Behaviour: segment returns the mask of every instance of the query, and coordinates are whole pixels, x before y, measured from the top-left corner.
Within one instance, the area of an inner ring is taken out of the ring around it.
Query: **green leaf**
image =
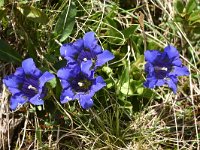
[[[22,60],[22,57],[14,50],[3,40],[0,39],[0,59],[5,61],[8,62],[12,62],[18,64],[20,64]]]
[[[107,29],[107,32],[106,33],[109,43],[116,45],[120,45],[124,44],[125,41],[123,33],[118,30],[118,24],[119,24],[116,19],[115,21],[114,19],[107,16],[106,19],[106,20],[109,25]]]
[[[18,5],[17,9],[21,12],[22,16],[23,15],[28,19],[34,21],[34,22],[43,24],[47,24],[49,19],[48,18],[46,14],[44,13],[39,9],[32,6],[24,5]]]
[[[0,7],[4,6],[4,0],[0,0]]]
[[[130,79],[131,80],[127,82],[122,85],[121,89],[121,93],[123,93],[125,95],[129,96],[138,95],[142,95],[144,90],[143,83],[144,82],[140,80],[136,80]]]
[[[35,132],[36,134],[36,138],[40,146],[42,143],[42,132],[40,131],[42,131],[40,127],[37,127]]]
[[[106,20],[110,26],[111,25],[113,28],[117,28],[117,24],[113,18],[108,16],[107,15]]]
[[[140,95],[142,95],[144,91],[144,87],[140,87],[137,89],[137,93]]]
[[[196,0],[189,0],[189,1],[186,6],[186,13],[189,14],[197,8],[197,5]]]
[[[133,65],[138,67],[139,69],[143,68],[141,66],[142,63],[143,65],[145,60],[144,55],[138,55],[137,60],[131,64],[133,64]]]
[[[196,11],[192,12],[188,19],[189,20],[189,24],[192,25],[198,22],[200,22],[200,10],[194,10]]]
[[[111,68],[107,66],[104,66],[102,69],[103,73],[104,72],[109,76],[113,74],[113,72]]]
[[[63,60],[57,62],[53,65],[56,70],[57,68],[57,70],[65,66],[66,66],[67,62],[64,58]]]
[[[56,78],[51,79],[53,80],[48,81],[48,86],[49,84],[51,88],[55,88],[57,84],[57,82]]]
[[[121,85],[129,81],[129,69],[128,62],[127,61],[123,62],[125,63],[124,66],[124,70],[119,80],[119,84]]]
[[[0,9],[0,19],[1,21],[3,17],[7,15],[6,14],[7,10],[3,8],[4,9]]]
[[[109,78],[105,80],[106,84],[106,86],[108,89],[114,86],[115,85],[114,81],[110,78]]]
[[[160,48],[158,44],[158,42],[156,42],[156,41],[149,38],[147,41],[147,49],[159,49]]]
[[[125,62],[124,66],[124,70],[121,75],[118,82],[117,87],[117,93],[119,94],[121,90],[121,89],[124,84],[129,82],[129,71],[128,62],[125,61],[124,64]]]
[[[181,0],[177,0],[175,3],[175,8],[176,12],[181,14],[183,12],[184,6],[183,1]]]
[[[59,99],[60,99],[61,92],[62,90],[62,86],[59,79],[57,78],[56,77],[57,83],[57,85],[55,89],[56,98]]]
[[[130,72],[129,68],[130,68],[128,61],[123,62],[125,63],[124,66],[124,70],[120,78],[119,79],[118,85],[117,88],[118,93],[119,91],[123,94],[128,96],[133,95],[135,90],[134,87],[132,88],[133,79],[130,79]]]
[[[120,107],[118,108],[125,110],[130,114],[128,115],[132,115],[133,111],[133,106],[130,101],[123,99],[125,100],[119,99],[119,101]]]
[[[200,27],[195,27],[197,28],[194,28],[193,32],[197,34],[200,34]]]
[[[136,55],[141,54],[145,53],[144,52],[144,49],[142,48],[143,46],[142,47],[143,43],[143,37],[137,34],[133,35],[131,35],[130,39],[132,43],[133,48],[136,54]]]
[[[145,89],[144,87],[143,93],[139,96],[150,99],[153,97],[157,95],[150,89],[146,88]]]
[[[135,24],[123,30],[122,33],[123,33],[125,38],[129,38],[130,35],[134,34],[134,32],[138,29],[139,25],[137,24]]]
[[[25,43],[27,46],[29,56],[36,60],[37,60],[37,55],[36,46],[35,45],[37,44],[33,43],[33,40],[32,39],[27,37]]]
[[[132,81],[128,82],[123,83],[123,84],[120,91],[122,91],[120,92],[124,94],[125,95],[129,95],[127,96],[134,95],[134,90],[135,89],[131,88],[131,84],[130,86],[131,82]]]
[[[183,17],[177,14],[175,14],[174,19],[175,22],[180,22],[184,21]]]
[[[60,40],[60,42],[62,42],[66,39],[67,39],[70,34],[71,34],[75,23],[75,19],[77,12],[76,6],[74,2],[71,2],[69,6],[64,8],[64,9],[60,15],[57,22],[55,27],[54,32],[57,36],[61,35]]]

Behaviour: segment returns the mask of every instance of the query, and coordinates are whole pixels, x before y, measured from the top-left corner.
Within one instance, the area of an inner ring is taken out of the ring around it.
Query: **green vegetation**
[[[93,31],[103,49],[108,50],[114,54],[115,58],[96,71],[98,75],[102,76],[106,83],[106,87],[97,92],[93,98],[94,106],[87,110],[82,109],[77,101],[70,101],[65,104],[60,104],[60,96],[62,89],[60,81],[56,78],[47,84],[48,94],[44,99],[45,104],[41,106],[35,106],[28,103],[14,111],[9,110],[9,92],[2,83],[0,90],[0,149],[39,149],[81,149],[131,149],[135,150],[158,149],[200,149],[200,53],[200,3],[196,0],[176,0],[172,1],[160,0],[146,0],[142,1],[130,0],[93,0],[89,1],[81,0],[50,0],[46,1],[40,0],[0,0],[0,79],[14,72],[24,59],[31,57],[42,71],[48,71],[56,75],[58,69],[66,65],[66,61],[60,55],[60,48],[61,44],[72,42],[83,37],[86,32]],[[176,95],[166,86],[149,89],[143,86],[146,76],[144,69],[145,62],[144,55],[145,50],[163,50],[168,44],[173,45],[179,51],[182,62],[190,70],[190,75],[179,78]]]

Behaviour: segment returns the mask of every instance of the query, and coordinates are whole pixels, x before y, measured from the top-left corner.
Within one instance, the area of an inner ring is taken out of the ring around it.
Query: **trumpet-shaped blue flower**
[[[145,53],[145,59],[147,63],[145,65],[145,70],[147,74],[146,83],[145,81],[144,86],[149,88],[153,88],[156,86],[161,86],[165,84],[166,84],[172,89],[175,94],[177,90],[176,84],[177,85],[178,80],[177,77],[186,75],[185,76],[189,75],[189,73],[188,69],[184,66],[183,66],[181,61],[179,57],[179,53],[176,48],[170,45],[164,48],[164,52],[162,52],[155,50],[147,50]]]
[[[75,99],[79,100],[80,105],[85,109],[89,109],[93,104],[93,102],[92,98],[95,93],[106,85],[102,77],[100,76],[94,77],[94,70],[90,70],[93,64],[91,60],[87,60],[89,61],[84,61],[79,65],[76,63],[72,64],[72,63],[67,65],[67,66],[58,70],[57,75],[60,78],[62,87],[63,89],[62,93],[60,97],[61,101],[61,103],[65,103],[71,100],[75,100]]]
[[[3,80],[3,82],[7,87],[12,94],[12,96],[10,100],[10,107],[13,111],[14,110],[18,107],[19,104],[23,105],[24,103],[29,102],[35,105],[41,105],[45,102],[41,99],[46,95],[47,90],[44,85],[45,85],[46,82],[54,78],[55,76],[52,74],[48,72],[46,72],[42,73],[37,67],[36,69],[35,63],[34,63],[32,58],[31,58],[24,60],[22,63],[22,67],[17,68],[15,73],[5,77]]]
[[[94,32],[87,32],[82,39],[78,39],[78,40],[72,43],[68,43],[61,46],[60,51],[61,56],[63,56],[67,61],[68,59],[68,63],[75,62],[76,62],[80,65],[83,61],[91,60],[93,63],[93,67],[95,68],[99,66],[101,66],[110,60],[114,59],[114,55],[110,52],[108,50],[104,50],[104,52],[99,44],[98,46],[98,42],[94,35],[95,35]]]

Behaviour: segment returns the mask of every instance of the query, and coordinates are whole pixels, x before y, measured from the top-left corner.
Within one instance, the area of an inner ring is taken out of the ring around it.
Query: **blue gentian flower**
[[[92,98],[95,93],[106,85],[102,77],[100,76],[94,77],[94,70],[89,69],[91,68],[93,64],[91,60],[87,60],[89,61],[84,61],[79,65],[77,65],[77,63],[72,64],[72,63],[67,65],[67,66],[58,70],[57,75],[60,78],[62,87],[63,89],[62,93],[60,97],[61,101],[61,103],[65,103],[71,100],[75,100],[75,99],[79,100],[80,105],[85,109],[89,109],[93,104],[93,102]]]
[[[43,73],[37,68],[36,69],[35,63],[34,63],[32,58],[28,58],[22,62],[22,67],[17,68],[15,73],[5,77],[3,80],[3,83],[7,86],[9,90],[12,94],[12,96],[10,100],[10,107],[13,111],[14,110],[18,107],[19,104],[23,105],[24,103],[29,102],[35,105],[41,105],[45,102],[41,99],[46,95],[47,90],[44,85],[45,85],[46,82],[54,78],[55,76],[47,71]]]
[[[164,48],[164,52],[162,52],[155,50],[147,50],[144,55],[145,55],[145,59],[147,63],[145,65],[145,71],[147,74],[146,82],[144,84],[145,87],[149,88],[153,88],[156,86],[161,86],[165,84],[166,84],[172,89],[175,94],[177,90],[176,84],[177,85],[178,80],[177,77],[186,75],[185,76],[189,75],[189,73],[188,69],[184,66],[183,66],[181,61],[179,57],[179,53],[176,48],[170,45],[168,45],[168,46]]]
[[[93,63],[93,68],[95,69],[97,67],[101,66],[110,60],[114,59],[114,55],[110,52],[108,50],[104,50],[104,52],[99,44],[98,46],[98,42],[96,38],[95,37],[95,33],[93,32],[87,32],[82,39],[78,39],[78,40],[72,43],[63,44],[60,49],[60,53],[67,61],[68,59],[68,63],[75,62],[76,62],[80,65],[83,61],[91,60]]]

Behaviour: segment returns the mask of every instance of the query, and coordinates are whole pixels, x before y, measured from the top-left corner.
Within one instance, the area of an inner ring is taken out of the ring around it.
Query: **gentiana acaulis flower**
[[[79,39],[72,43],[63,44],[60,49],[60,53],[67,61],[68,59],[68,63],[75,62],[79,64],[79,65],[84,61],[91,60],[93,63],[93,69],[95,69],[98,67],[103,65],[110,60],[114,59],[114,55],[110,52],[107,50],[102,50],[102,48],[98,43],[97,39],[95,37],[95,33],[93,32],[88,32],[82,37],[84,38]]]
[[[73,63],[68,64],[67,66],[58,70],[57,75],[60,78],[62,87],[63,88],[62,93],[60,97],[61,103],[67,103],[68,101],[77,99],[82,107],[82,108],[87,109],[88,109],[93,106],[93,102],[92,98],[95,93],[105,86],[106,86],[106,84],[101,76],[94,77],[94,72],[93,68],[91,71],[91,68],[93,64],[91,60],[86,60],[88,61],[82,61],[80,65],[79,65],[76,63],[73,64]]]
[[[22,62],[22,67],[17,68],[14,74],[7,76],[3,79],[3,82],[7,87],[12,94],[10,101],[10,107],[13,111],[14,110],[19,106],[17,105],[22,105],[28,102],[29,102],[34,105],[41,105],[45,102],[41,99],[44,98],[47,93],[47,90],[45,86],[45,83],[50,80],[54,78],[55,76],[47,71],[43,73],[36,67],[34,62],[32,58],[28,58]]]
[[[168,85],[173,91],[175,93],[177,92],[177,88],[178,76],[185,76],[189,75],[189,73],[188,69],[184,66],[183,66],[181,61],[179,57],[179,53],[176,48],[170,45],[168,45],[168,46],[164,48],[164,52],[161,52],[157,50],[147,50],[144,55],[145,55],[145,60],[146,62],[145,67],[145,71],[147,74],[146,81],[144,84],[145,87],[150,88],[155,88],[155,86],[159,86]]]

